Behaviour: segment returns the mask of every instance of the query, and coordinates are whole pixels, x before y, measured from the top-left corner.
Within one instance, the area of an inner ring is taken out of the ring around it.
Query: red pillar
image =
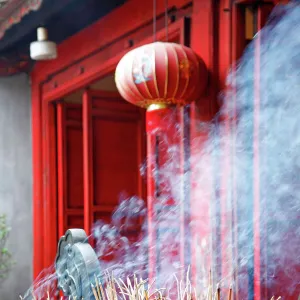
[[[159,281],[161,275],[166,267],[170,268],[172,263],[178,263],[179,268],[177,276],[180,277],[185,268],[185,248],[184,237],[189,234],[186,232],[188,220],[186,220],[187,215],[186,206],[187,200],[185,190],[185,174],[186,162],[185,151],[189,151],[184,145],[185,128],[184,123],[184,108],[168,107],[161,106],[156,109],[147,111],[146,118],[147,142],[147,176],[148,210],[149,252],[149,275],[150,281],[155,278]]]

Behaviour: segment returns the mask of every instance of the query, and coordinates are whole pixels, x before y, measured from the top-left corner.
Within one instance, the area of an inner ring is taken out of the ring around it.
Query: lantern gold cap
[[[168,105],[164,103],[161,103],[157,104],[152,104],[148,106],[147,111],[152,111],[162,109],[164,109],[168,107]]]

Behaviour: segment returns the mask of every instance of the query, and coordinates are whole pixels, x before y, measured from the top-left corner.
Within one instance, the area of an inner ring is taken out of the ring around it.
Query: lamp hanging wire
[[[156,6],[156,0],[153,0],[153,41],[156,42],[156,30],[157,32],[156,25],[156,9],[157,11]]]
[[[165,0],[165,22],[166,38],[166,42],[168,42],[168,0]]]

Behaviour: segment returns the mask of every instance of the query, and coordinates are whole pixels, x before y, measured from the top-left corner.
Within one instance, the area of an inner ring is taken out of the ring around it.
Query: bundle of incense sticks
[[[154,281],[150,283],[146,280],[138,279],[135,275],[131,281],[128,277],[126,283],[121,279],[117,279],[110,276],[106,282],[105,289],[96,277],[96,286],[92,285],[91,287],[96,300],[116,300],[120,299],[127,300],[166,300],[173,299],[168,295],[168,291],[165,289],[156,289],[151,292]],[[193,289],[191,284],[189,280],[185,282],[181,281],[178,281],[176,277],[175,277],[177,284],[177,295],[174,297],[179,300],[220,300],[220,289],[218,287],[214,297],[213,294],[213,290],[211,286],[208,289],[206,297],[199,297],[196,289]],[[227,299],[230,300],[232,299],[232,290],[230,289]]]
[[[135,275],[131,281],[128,277],[126,283],[121,279],[116,279],[111,276],[107,279],[105,288],[95,277],[96,286],[91,285],[92,290],[96,300],[116,300],[120,299],[127,300],[173,300],[174,298],[177,300],[221,300],[221,288],[218,286],[215,292],[213,290],[212,284],[210,283],[205,296],[200,296],[196,289],[194,289],[187,278],[185,282],[176,280],[177,284],[177,295],[170,297],[165,289],[157,289],[151,292],[153,284],[149,284],[147,280],[140,279],[139,281]],[[226,294],[222,299],[233,300],[233,292],[231,286]],[[282,297],[275,298],[273,296],[271,300],[280,300]]]
[[[150,284],[148,280],[138,279],[135,275],[132,279],[128,278],[125,282],[121,279],[117,279],[110,275],[107,275],[105,286],[95,276],[95,285],[91,285],[92,291],[96,300],[117,300],[121,299],[126,300],[174,300],[172,299],[181,300],[219,300],[224,299],[229,300],[233,300],[233,294],[231,286],[225,296],[221,295],[221,289],[218,285],[214,292],[211,282],[210,282],[205,295],[199,296],[201,294],[193,287],[187,277],[186,282],[176,280],[177,286],[177,295],[170,297],[166,289],[155,289],[151,292],[154,281]],[[83,299],[77,299],[73,297],[69,297],[68,300],[85,300]],[[39,300],[36,296],[32,292],[32,299]],[[281,297],[276,298],[273,296],[270,300],[280,300]],[[47,293],[47,300],[51,300],[49,292]],[[66,299],[61,296],[61,300]],[[21,300],[25,299],[20,296]]]

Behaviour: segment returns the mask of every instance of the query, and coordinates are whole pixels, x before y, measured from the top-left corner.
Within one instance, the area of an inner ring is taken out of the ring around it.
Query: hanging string
[[[165,0],[165,21],[166,37],[166,42],[168,42],[168,0]]]
[[[156,41],[156,9],[157,11],[156,6],[156,0],[153,0],[153,39],[155,43]]]

